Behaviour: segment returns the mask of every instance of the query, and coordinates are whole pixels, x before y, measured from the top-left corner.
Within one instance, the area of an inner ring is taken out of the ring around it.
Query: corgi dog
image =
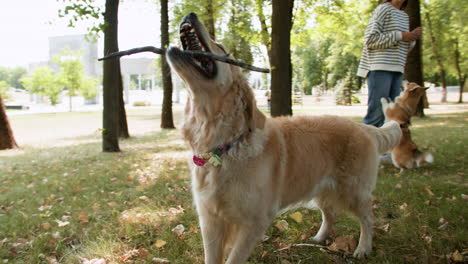
[[[428,88],[429,87],[422,87],[415,83],[405,83],[405,84],[403,93],[392,102],[389,98],[381,98],[381,101],[384,114],[386,118],[386,122],[393,120],[399,123],[402,133],[401,142],[391,151],[392,161],[395,167],[400,168],[400,170],[416,168],[429,163],[433,163],[434,159],[431,153],[420,151],[412,139],[409,127],[411,124],[411,116],[413,116],[416,110],[416,107],[421,97]]]

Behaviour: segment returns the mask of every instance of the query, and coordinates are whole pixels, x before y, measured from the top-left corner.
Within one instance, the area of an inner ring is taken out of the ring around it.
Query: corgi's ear
[[[409,92],[413,92],[414,91],[419,87],[421,87],[415,83],[410,83],[408,86],[407,84],[407,88]]]
[[[391,102],[390,98],[384,97],[383,97],[380,99],[383,111],[385,111],[388,107]]]

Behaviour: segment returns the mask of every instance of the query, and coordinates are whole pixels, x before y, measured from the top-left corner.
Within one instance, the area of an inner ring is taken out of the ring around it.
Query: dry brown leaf
[[[302,223],[303,221],[303,216],[300,212],[297,212],[290,214],[289,217],[294,220],[294,221],[298,223]]]
[[[152,263],[170,263],[167,259],[157,258],[153,258],[152,261]]]
[[[86,214],[84,213],[86,212],[81,211],[78,217],[78,222],[79,220],[80,224],[85,225],[89,223],[89,220]]]
[[[462,199],[464,200],[468,200],[468,195],[462,194],[461,195]]]
[[[380,230],[382,230],[387,233],[389,230],[389,226],[390,226],[388,222],[387,224],[377,227],[376,228]]]
[[[279,229],[279,230],[283,232],[284,231],[289,229],[289,225],[287,221],[283,220],[278,221],[275,225],[275,227]]]
[[[162,240],[157,240],[154,245],[158,248],[160,248],[166,245],[167,243],[166,241]]]
[[[424,185],[424,189],[430,196],[434,196],[434,193],[431,191],[430,186],[426,185],[425,187]]]
[[[450,258],[453,262],[458,263],[460,263],[464,262],[464,258],[462,254],[457,250],[451,254]]]
[[[49,230],[53,227],[48,223],[44,223],[41,225],[43,227],[41,228],[45,230]]]
[[[340,250],[346,253],[347,254],[351,254],[355,250],[357,245],[356,241],[354,237],[350,235],[345,236],[337,237],[333,243],[329,246],[329,249],[336,251]]]
[[[107,264],[107,261],[103,258],[96,258],[88,260],[89,259],[84,258],[80,258],[80,259],[82,262],[82,264]]]

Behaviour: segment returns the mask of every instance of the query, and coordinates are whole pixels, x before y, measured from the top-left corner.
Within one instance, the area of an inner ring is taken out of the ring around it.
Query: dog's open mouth
[[[200,30],[203,30],[197,27],[199,26],[203,27],[198,21],[190,22],[195,18],[191,17],[186,17],[182,23],[181,23],[179,31],[181,43],[184,50],[203,51],[207,52],[211,52],[206,42],[203,38],[203,34],[200,34]],[[208,78],[213,78],[216,74],[216,65],[215,61],[207,57],[203,56],[192,55],[183,56],[183,59],[188,62],[203,75]]]

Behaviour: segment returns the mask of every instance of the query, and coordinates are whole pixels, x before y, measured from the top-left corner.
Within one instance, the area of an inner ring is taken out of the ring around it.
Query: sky
[[[1,1],[0,16],[0,66],[11,67],[22,66],[26,67],[31,63],[48,60],[48,38],[52,36],[87,34],[86,28],[91,24],[84,22],[78,22],[77,28],[67,28],[68,19],[58,17],[58,11],[63,5],[62,1],[52,0],[9,0]],[[144,0],[122,1],[119,7],[119,48],[123,50],[143,46],[159,46],[160,39],[159,28],[159,14],[157,4]],[[102,56],[103,45],[102,40],[98,40],[98,56]],[[140,54],[132,56],[154,57],[154,55],[146,54]]]

